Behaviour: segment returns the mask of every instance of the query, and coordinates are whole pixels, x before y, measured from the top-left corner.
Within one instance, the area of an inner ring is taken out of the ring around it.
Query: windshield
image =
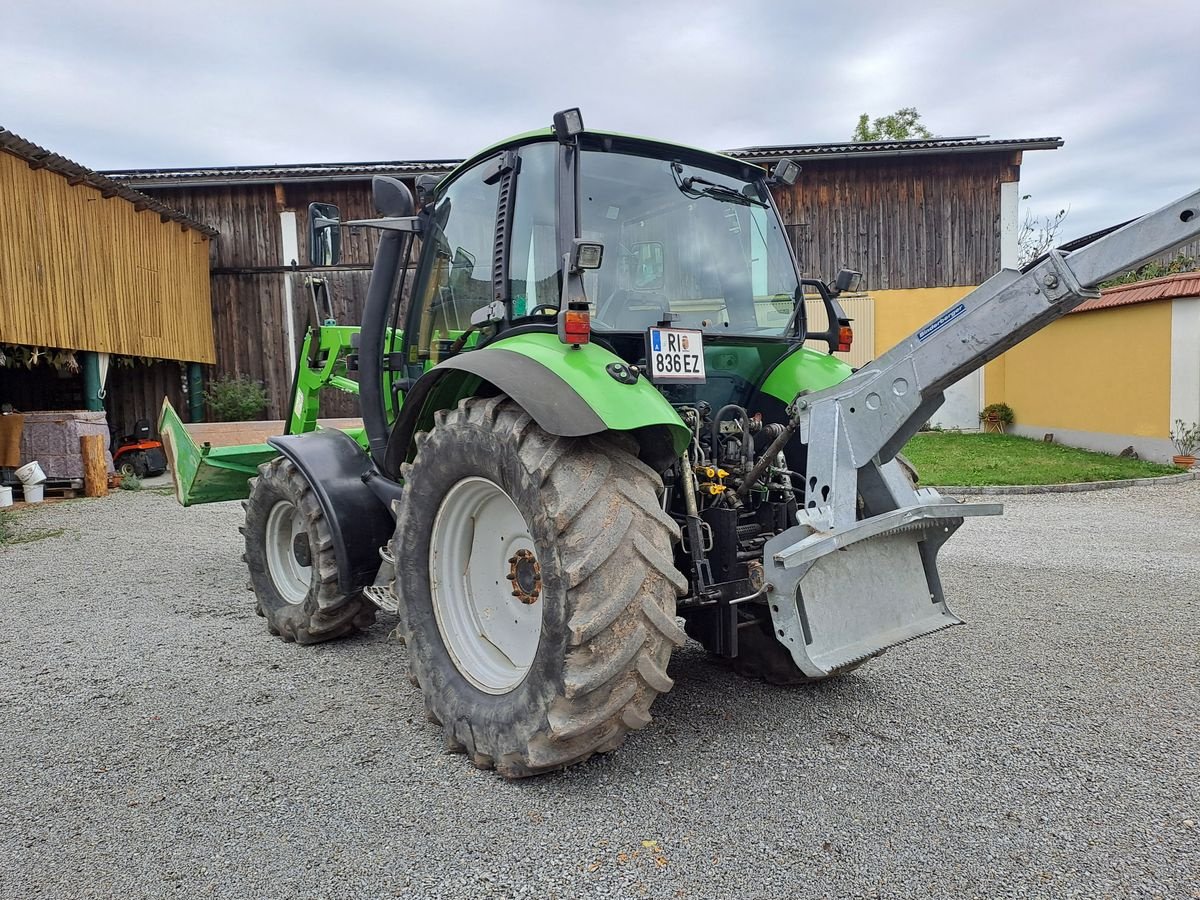
[[[723,334],[784,335],[792,314],[799,286],[784,234],[772,209],[763,202],[757,184],[705,168],[628,154],[585,150],[580,161],[580,236],[604,243],[603,266],[585,275],[585,286],[592,310],[592,327],[598,330],[642,331],[660,321],[667,312],[675,314],[675,325]]]

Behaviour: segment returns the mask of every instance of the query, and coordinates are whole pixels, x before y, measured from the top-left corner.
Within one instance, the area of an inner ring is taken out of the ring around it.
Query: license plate
[[[650,381],[655,382],[692,383],[702,383],[706,381],[702,339],[700,330],[651,327],[647,335],[647,358]]]

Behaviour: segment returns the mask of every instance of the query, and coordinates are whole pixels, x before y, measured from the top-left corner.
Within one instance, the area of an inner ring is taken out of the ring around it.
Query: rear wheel
[[[339,591],[337,565],[329,528],[310,483],[289,459],[279,457],[260,466],[258,478],[253,479],[250,498],[242,503],[247,516],[242,531],[245,538],[245,559],[257,600],[256,611],[266,618],[269,632],[286,640],[308,645],[366,630],[374,621],[375,607],[357,591],[347,596]]]
[[[430,719],[442,726],[447,749],[466,753],[477,767],[494,768],[505,777],[522,777],[560,768],[621,745],[628,731],[648,725],[652,701],[674,684],[666,672],[671,651],[685,639],[674,618],[676,598],[687,586],[672,564],[671,548],[679,529],[659,506],[660,478],[636,458],[636,446],[621,436],[571,439],[548,436],[514,401],[497,397],[467,399],[455,410],[438,412],[432,432],[418,436],[416,460],[402,468],[405,484],[391,549],[397,561],[396,594],[401,598],[399,631],[407,643],[413,676],[422,689]]]

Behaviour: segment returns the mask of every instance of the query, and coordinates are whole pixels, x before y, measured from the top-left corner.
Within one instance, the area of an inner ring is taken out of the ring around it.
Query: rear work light
[[[566,309],[560,312],[559,323],[559,337],[563,343],[578,345],[589,343],[590,337],[590,315],[588,303],[575,301],[568,304]]]
[[[838,331],[838,343],[837,352],[850,352],[853,341],[853,328],[848,324],[840,324]]]

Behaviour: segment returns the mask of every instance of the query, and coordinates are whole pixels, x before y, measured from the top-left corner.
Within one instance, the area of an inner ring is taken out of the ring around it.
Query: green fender
[[[852,374],[851,366],[829,354],[801,347],[778,362],[769,372],[759,391],[790,405],[800,390],[815,392],[840,383]]]
[[[480,349],[462,353],[433,367],[411,387],[388,445],[385,469],[398,472],[399,464],[410,455],[414,432],[430,429],[435,411],[453,406],[461,398],[475,394],[482,382],[487,382],[519,403],[547,433],[569,437],[612,431],[632,431],[660,425],[670,437],[675,456],[683,452],[692,435],[675,410],[645,377],[638,378],[631,384],[623,383],[606,370],[611,363],[628,369],[619,357],[595,343],[573,346],[562,343],[554,333],[529,332],[503,337]]]

